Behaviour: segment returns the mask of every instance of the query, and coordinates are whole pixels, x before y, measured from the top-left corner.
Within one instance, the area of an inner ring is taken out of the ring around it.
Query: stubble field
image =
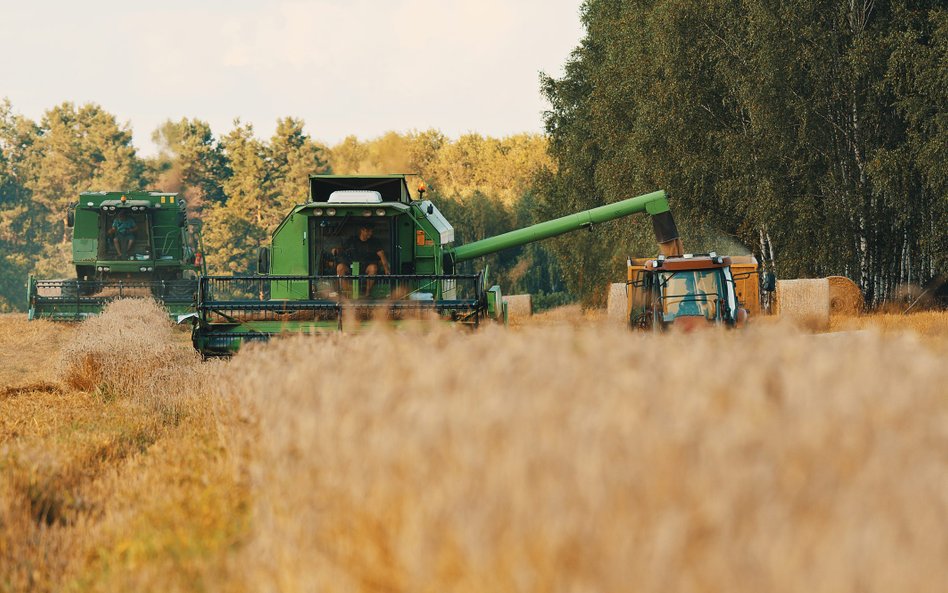
[[[121,301],[102,316],[76,327],[27,321],[21,315],[0,318],[0,591],[944,591],[948,568],[948,313],[835,318],[830,333],[813,334],[771,321],[737,332],[655,336],[635,334],[569,308],[545,314],[515,329],[489,328],[473,333],[445,328],[284,340],[246,350],[230,361],[204,363],[191,351],[187,334],[169,326],[162,311],[147,301]]]

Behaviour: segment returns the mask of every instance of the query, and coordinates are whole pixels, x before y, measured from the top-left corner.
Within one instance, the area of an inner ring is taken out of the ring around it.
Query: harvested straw
[[[151,299],[126,299],[110,302],[101,315],[82,322],[80,329],[62,349],[59,364],[59,375],[67,386],[80,391],[100,391],[114,395],[125,395],[144,391],[154,381],[157,371],[169,367],[181,367],[196,360],[196,353],[180,347],[173,336],[173,328],[166,311]]]
[[[627,285],[624,283],[612,283],[608,285],[607,308],[607,318],[609,321],[624,322],[627,318]]]
[[[522,295],[510,295],[502,297],[505,304],[506,302],[508,319],[513,320],[529,317],[533,314],[532,301],[532,297],[529,293]]]
[[[816,330],[826,329],[829,325],[830,308],[829,283],[825,277],[820,279],[805,279],[781,280],[777,282],[777,309],[780,316],[794,322]]]
[[[830,313],[834,315],[857,315],[863,312],[865,304],[862,293],[858,286],[849,278],[842,276],[831,276],[827,278],[829,285]]]

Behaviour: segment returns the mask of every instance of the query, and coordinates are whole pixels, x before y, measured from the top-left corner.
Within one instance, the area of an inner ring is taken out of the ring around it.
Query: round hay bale
[[[828,328],[830,312],[829,281],[825,278],[819,279],[808,279],[778,280],[776,289],[777,305],[778,314],[782,317],[809,328],[819,330]]]
[[[842,276],[831,276],[827,278],[829,285],[830,313],[833,315],[848,315],[852,316],[862,314],[865,305],[863,294],[857,285],[849,278]]]
[[[532,303],[532,295],[528,294],[522,295],[512,295],[504,296],[503,300],[507,308],[507,316],[510,321],[521,319],[532,316],[533,312]]]
[[[607,320],[623,323],[627,321],[627,307],[628,303],[627,298],[626,283],[612,283],[608,285],[607,296]]]

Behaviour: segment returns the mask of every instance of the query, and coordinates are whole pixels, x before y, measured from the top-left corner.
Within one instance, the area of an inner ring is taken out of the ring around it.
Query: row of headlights
[[[107,266],[96,266],[96,270],[100,272],[109,272],[111,267]],[[154,271],[154,268],[150,266],[143,266],[138,269],[142,272],[147,272]]]
[[[324,214],[328,216],[335,216],[338,211],[334,208],[330,208],[323,210],[322,208],[318,208],[313,210],[313,214],[316,216],[323,216]],[[366,209],[361,212],[362,216],[368,217],[373,215],[373,211],[370,209]],[[378,216],[384,216],[386,212],[385,209],[375,209],[374,214]]]
[[[144,211],[148,208],[144,206],[131,206],[130,211]],[[103,206],[103,210],[110,211],[114,211],[118,208],[115,206]],[[91,201],[88,205],[92,205]]]

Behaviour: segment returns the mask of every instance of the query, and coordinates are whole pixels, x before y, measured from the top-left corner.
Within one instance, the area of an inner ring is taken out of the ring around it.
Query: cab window
[[[723,293],[719,270],[713,269],[662,273],[661,289],[665,319],[670,320],[680,316],[700,316],[711,317],[715,316],[718,300],[723,297]]]
[[[369,267],[375,265],[378,274],[385,274],[385,263],[390,269],[395,269],[393,258],[391,219],[386,217],[318,217],[313,219],[312,231],[314,256],[314,275],[336,275],[341,272],[347,275],[352,273],[352,264],[358,263],[360,273],[364,274]]]

